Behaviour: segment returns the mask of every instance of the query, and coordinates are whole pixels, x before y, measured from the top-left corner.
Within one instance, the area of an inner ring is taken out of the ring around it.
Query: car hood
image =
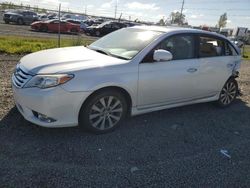
[[[20,61],[20,67],[31,74],[46,74],[63,73],[76,71],[85,69],[98,68],[127,63],[130,61],[120,59],[102,54],[98,52],[94,51],[82,46],[78,47],[56,48],[55,49],[45,50],[34,53],[28,55],[23,57]]]
[[[22,14],[15,13],[11,12],[7,12],[3,14],[9,15],[18,16],[22,16]]]
[[[36,21],[31,24],[32,25],[44,23],[46,22],[43,21]]]

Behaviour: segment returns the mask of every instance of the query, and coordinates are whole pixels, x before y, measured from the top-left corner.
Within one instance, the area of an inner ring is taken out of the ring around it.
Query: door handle
[[[187,71],[187,72],[192,73],[196,72],[198,69],[194,68],[189,68]]]

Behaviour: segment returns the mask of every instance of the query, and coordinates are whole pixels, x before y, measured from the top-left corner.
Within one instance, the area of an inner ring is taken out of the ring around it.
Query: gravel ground
[[[0,187],[106,187],[210,187],[249,187],[250,183],[250,88],[250,61],[242,64],[240,83],[243,93],[231,107],[224,109],[220,109],[211,104],[200,104],[156,112],[127,119],[115,132],[97,136],[86,133],[77,128],[49,129],[38,127],[24,120],[14,107],[10,83],[10,76],[19,57],[0,55],[1,96],[0,107]],[[222,154],[220,150],[226,150],[229,156]]]

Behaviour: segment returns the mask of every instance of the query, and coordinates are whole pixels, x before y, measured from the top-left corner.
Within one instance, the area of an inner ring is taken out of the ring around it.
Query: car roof
[[[203,34],[208,35],[225,39],[228,39],[225,36],[214,32],[212,32],[196,29],[180,27],[175,27],[169,26],[165,27],[161,26],[135,26],[131,28],[133,28],[144,29],[142,30],[156,31],[164,33],[171,33],[175,34],[180,33],[192,33]]]

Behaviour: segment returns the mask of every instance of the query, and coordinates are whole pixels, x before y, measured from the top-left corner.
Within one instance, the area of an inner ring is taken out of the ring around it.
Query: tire
[[[5,20],[5,24],[9,24],[9,21]]]
[[[100,31],[96,31],[95,34],[97,37],[100,37],[101,34]]]
[[[220,107],[225,107],[229,106],[233,103],[236,98],[238,94],[238,85],[237,81],[233,78],[230,78],[225,84],[222,89],[220,93],[219,99],[218,99],[217,103],[219,106]]]
[[[79,31],[75,28],[72,28],[70,32],[73,34],[75,34]]]
[[[24,23],[23,19],[22,18],[18,18],[17,21],[18,25],[23,25]]]
[[[40,27],[40,31],[44,32],[48,32],[48,27],[45,25],[41,25]]]
[[[33,30],[35,31],[39,31],[39,30],[38,26],[35,26]]]
[[[119,92],[115,90],[104,90],[100,92],[95,94],[88,99],[83,105],[80,111],[79,116],[79,125],[87,130],[96,134],[101,134],[106,133],[112,131],[119,126],[120,122],[126,117],[128,111],[128,105],[126,100],[124,96]]]

